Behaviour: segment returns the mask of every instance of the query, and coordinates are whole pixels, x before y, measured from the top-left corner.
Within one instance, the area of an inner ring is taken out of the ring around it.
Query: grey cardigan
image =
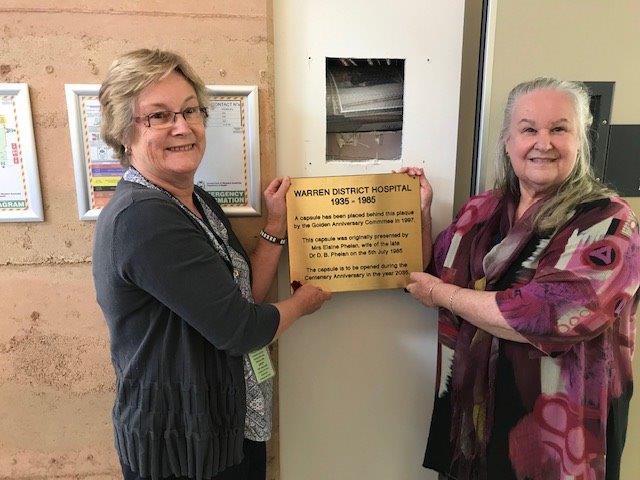
[[[202,228],[165,194],[138,184],[121,180],[113,197],[100,215],[96,226],[93,256],[93,273],[98,302],[107,321],[111,339],[111,356],[116,376],[116,397],[112,415],[115,433],[115,445],[121,461],[142,477],[160,478],[171,475],[207,479],[241,461],[246,406],[242,355],[266,345],[273,339],[279,323],[279,312],[273,305],[247,303],[234,281],[230,268],[216,251]],[[198,193],[226,225],[231,246],[247,257],[222,210],[211,196],[199,188]]]

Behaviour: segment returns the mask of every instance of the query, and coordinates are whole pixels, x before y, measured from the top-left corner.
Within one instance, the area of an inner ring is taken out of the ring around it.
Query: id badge
[[[249,353],[249,358],[252,369],[256,377],[258,383],[261,383],[275,376],[275,371],[272,364],[267,346],[253,352]]]

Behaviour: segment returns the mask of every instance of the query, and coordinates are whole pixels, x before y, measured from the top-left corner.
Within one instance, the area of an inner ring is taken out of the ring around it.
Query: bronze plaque
[[[373,174],[367,175],[304,178],[292,178],[287,196],[290,280],[311,283],[333,292],[395,288],[405,287],[410,271],[422,271],[422,248],[419,179],[403,174]]]

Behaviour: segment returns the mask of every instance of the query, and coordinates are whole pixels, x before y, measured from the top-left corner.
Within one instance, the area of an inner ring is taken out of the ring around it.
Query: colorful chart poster
[[[101,115],[100,104],[97,96],[81,96],[80,101],[80,108],[84,154],[87,171],[87,183],[90,199],[90,209],[100,209],[105,206],[113,195],[117,184],[124,173],[123,168],[113,157],[113,150],[104,143],[100,136],[100,127]]]
[[[21,149],[20,134],[21,134],[15,102],[15,97],[11,95],[0,96],[0,211],[29,210],[29,202],[27,184]]]
[[[207,138],[207,148],[202,162],[195,176],[195,183],[215,197],[222,207],[247,206],[249,201],[247,167],[247,152],[246,97],[214,96],[209,109],[209,116],[206,134]]]

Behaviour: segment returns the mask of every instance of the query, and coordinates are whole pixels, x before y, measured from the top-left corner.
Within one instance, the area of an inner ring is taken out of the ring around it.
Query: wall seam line
[[[72,14],[92,14],[121,16],[124,15],[143,16],[162,17],[181,17],[205,19],[228,19],[251,20],[266,20],[266,15],[236,14],[201,13],[189,12],[151,11],[130,10],[121,10],[103,9],[97,10],[74,8],[45,8],[27,7],[23,8],[17,7],[15,8],[0,8],[0,13],[38,13],[57,14],[61,13]]]
[[[68,261],[62,260],[45,259],[44,261],[24,262],[13,262],[9,261],[0,263],[0,267],[21,267],[38,266],[69,265],[90,264],[92,263],[91,259],[73,260]],[[2,480],[1,476],[0,480]]]

